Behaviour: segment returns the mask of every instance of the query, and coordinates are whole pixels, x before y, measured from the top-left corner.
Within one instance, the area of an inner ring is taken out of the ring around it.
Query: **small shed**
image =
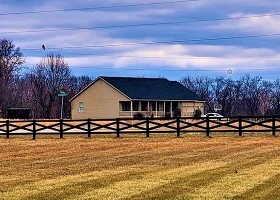
[[[30,119],[31,109],[29,108],[8,108],[7,111],[7,118],[10,119]]]

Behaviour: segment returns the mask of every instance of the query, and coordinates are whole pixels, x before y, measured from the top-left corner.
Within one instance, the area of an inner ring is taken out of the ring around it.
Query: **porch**
[[[146,117],[152,117],[150,116],[159,117],[163,117],[168,116],[172,117],[174,116],[174,112],[177,107],[180,107],[180,102],[174,101],[120,101],[120,106],[119,111],[120,109],[119,116],[122,117],[132,117],[137,113],[141,113]]]

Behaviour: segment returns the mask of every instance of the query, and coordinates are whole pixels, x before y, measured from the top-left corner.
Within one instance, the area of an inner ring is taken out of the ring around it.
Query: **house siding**
[[[119,116],[119,101],[131,101],[127,97],[122,94],[101,79],[99,79],[93,84],[83,92],[74,99],[71,103],[71,107],[72,119],[99,118],[115,118]],[[79,102],[84,102],[84,112],[79,112]]]

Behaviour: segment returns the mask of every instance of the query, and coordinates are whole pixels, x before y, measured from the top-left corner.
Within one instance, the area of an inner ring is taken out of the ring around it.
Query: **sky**
[[[279,78],[280,44],[280,0],[274,0],[267,1],[261,0],[234,0],[230,1],[220,0],[148,0],[144,1],[136,0],[85,0],[81,1],[71,0],[0,0],[0,39],[4,38],[13,40],[14,44],[20,47],[26,61],[24,65],[26,69],[31,68],[49,53],[61,54],[68,63],[73,73],[78,76],[86,75],[91,77],[106,76],[163,77],[173,80],[178,80],[187,76],[207,76],[211,77],[222,76],[236,79],[245,74],[249,74],[253,76],[261,76],[265,79],[274,80]],[[46,50],[42,50],[42,44],[46,46]]]

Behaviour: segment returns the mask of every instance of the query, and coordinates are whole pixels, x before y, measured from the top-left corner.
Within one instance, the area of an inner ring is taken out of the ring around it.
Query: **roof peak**
[[[110,77],[100,76],[100,78],[108,83],[131,99],[146,99],[169,100],[200,100],[200,97],[182,85],[177,81],[171,81],[165,78],[155,78],[133,77]]]
[[[123,78],[138,79],[160,79],[167,80],[170,81],[166,78],[160,77],[132,77],[118,76],[98,76],[101,78]]]
[[[200,101],[202,100],[199,96],[185,87],[177,81],[171,81],[166,78],[157,78],[135,77],[99,76],[88,86],[72,98],[71,101],[83,92],[97,81],[101,79],[111,86],[116,89],[123,94],[131,99],[144,100],[150,99],[163,100],[181,100],[186,101],[184,100]]]

